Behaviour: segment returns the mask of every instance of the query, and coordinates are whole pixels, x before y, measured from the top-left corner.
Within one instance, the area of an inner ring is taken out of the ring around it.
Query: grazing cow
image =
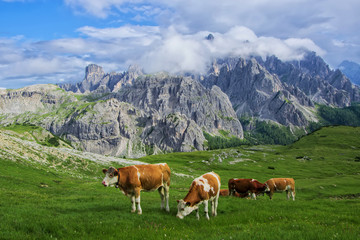
[[[190,214],[194,210],[196,210],[197,219],[199,219],[199,205],[204,202],[204,209],[206,217],[209,221],[208,208],[208,201],[212,202],[212,215],[215,216],[217,215],[218,200],[220,192],[220,179],[219,175],[213,172],[209,172],[193,180],[188,193],[184,199],[178,200],[178,212],[176,216],[181,219]]]
[[[142,214],[142,210],[140,204],[140,191],[153,191],[157,189],[159,191],[161,198],[161,209],[165,208],[164,207],[164,203],[166,200],[166,211],[169,212],[169,196],[170,176],[171,172],[169,166],[165,163],[158,164],[140,165],[135,165],[116,169],[112,167],[108,169],[103,169],[103,173],[105,174],[105,178],[103,179],[102,184],[106,187],[114,185],[122,191],[125,195],[130,197],[132,204],[132,208],[131,212],[136,212],[135,202],[137,206],[137,210],[138,214]]]
[[[220,189],[220,191],[219,195],[222,196],[229,196],[229,192],[228,189]]]
[[[273,193],[276,192],[281,192],[286,191],[287,195],[287,199],[289,199],[291,194],[293,200],[295,201],[295,182],[293,178],[272,178],[265,182],[265,183],[267,187],[265,191],[269,196],[271,200],[272,199]]]
[[[265,192],[266,186],[265,184],[261,183],[255,179],[238,179],[234,178],[236,179],[230,179],[228,182],[229,195],[234,195],[239,192],[240,196],[244,197],[248,196],[249,193],[253,199],[256,199],[256,196],[261,193]]]
[[[221,189],[220,192],[220,196],[230,196],[229,191],[228,189]],[[234,194],[235,197],[243,198],[248,197],[249,194],[248,193],[242,194],[240,194],[236,192]]]

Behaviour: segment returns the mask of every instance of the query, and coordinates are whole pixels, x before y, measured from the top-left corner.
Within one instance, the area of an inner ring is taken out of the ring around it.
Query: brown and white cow
[[[248,196],[249,193],[253,199],[256,199],[256,196],[261,193],[264,193],[266,189],[266,185],[262,183],[261,183],[255,179],[239,179],[235,178],[233,179],[229,179],[228,183],[229,195],[235,195],[236,193],[240,194],[240,196],[244,197]]]
[[[293,200],[295,201],[295,182],[293,178],[272,178],[265,182],[265,183],[267,186],[267,187],[265,191],[269,196],[271,200],[272,199],[273,193],[276,192],[281,192],[286,191],[287,195],[287,199],[289,199],[291,194]]]
[[[138,214],[142,214],[142,210],[140,204],[140,193],[142,190],[147,191],[151,191],[158,190],[160,194],[161,198],[161,209],[164,209],[164,203],[166,200],[166,211],[169,212],[169,196],[170,176],[171,172],[169,166],[165,163],[159,163],[161,164],[138,165],[134,165],[126,167],[116,169],[112,167],[108,169],[103,169],[103,173],[105,174],[105,178],[103,179],[102,184],[106,187],[111,186],[115,186],[119,188],[125,195],[130,197],[132,204],[132,208],[131,212],[136,212],[135,202],[137,206],[137,210]]]
[[[217,215],[218,200],[220,192],[220,179],[219,175],[213,172],[209,172],[193,180],[188,193],[184,199],[178,200],[178,212],[176,216],[181,219],[188,215],[193,211],[196,210],[197,219],[199,219],[199,205],[204,202],[204,208],[205,214],[207,219],[209,219],[208,210],[208,202],[210,201],[212,205],[212,215],[215,216]]]

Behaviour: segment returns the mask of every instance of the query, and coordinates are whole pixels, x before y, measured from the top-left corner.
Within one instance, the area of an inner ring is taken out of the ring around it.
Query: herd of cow
[[[219,196],[226,196],[249,197],[256,199],[257,195],[267,193],[272,200],[273,193],[286,191],[288,200],[292,195],[292,199],[295,200],[295,183],[293,178],[274,178],[270,179],[263,184],[254,179],[239,179],[235,178],[228,181],[228,189],[220,189],[221,184],[219,175],[213,172],[209,172],[193,180],[188,193],[184,199],[178,200],[178,211],[176,217],[182,219],[196,209],[196,217],[199,219],[199,205],[203,202],[205,211],[206,218],[209,219],[208,210],[208,205],[211,201],[212,209],[212,215],[216,217]],[[141,190],[148,191],[158,190],[161,197],[161,209],[165,209],[168,213],[170,211],[169,204],[169,196],[170,178],[171,172],[169,167],[165,162],[160,164],[138,165],[134,165],[117,169],[113,167],[103,170],[105,177],[102,182],[105,187],[114,186],[120,189],[126,196],[130,197],[132,205],[132,213],[137,210],[138,214],[142,214],[142,210],[140,204],[140,194]]]

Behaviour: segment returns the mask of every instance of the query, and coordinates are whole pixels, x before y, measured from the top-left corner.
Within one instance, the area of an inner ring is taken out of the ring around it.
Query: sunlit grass
[[[178,153],[145,157],[139,160],[150,163],[167,162],[171,168],[172,174],[170,193],[170,214],[160,210],[160,198],[158,192],[143,192],[141,196],[143,215],[130,214],[131,205],[130,200],[114,188],[105,188],[100,184],[103,177],[100,165],[98,171],[84,174],[82,179],[73,177],[67,173],[9,161],[5,159],[0,159],[0,239],[192,239],[359,239],[360,211],[360,162],[356,161],[360,153],[360,128],[337,127],[323,129],[310,135],[290,146],[247,146],[231,149],[204,152]],[[210,221],[206,220],[203,213],[203,206],[200,207],[200,220],[198,221],[193,213],[182,220],[176,218],[176,200],[185,196],[193,178],[209,171],[215,171],[220,175],[222,187],[226,189],[228,178],[255,178],[262,182],[272,177],[294,177],[296,182],[296,201],[287,201],[284,193],[276,193],[272,201],[266,196],[259,196],[257,201],[230,197],[220,198],[217,218],[210,216]]]

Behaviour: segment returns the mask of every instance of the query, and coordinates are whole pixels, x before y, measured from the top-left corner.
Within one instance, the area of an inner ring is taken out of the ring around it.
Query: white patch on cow
[[[140,181],[140,175],[141,177],[139,170],[136,166],[133,166],[137,171],[138,180]]]
[[[178,205],[178,212],[176,216],[177,217],[181,219],[188,215],[193,211],[197,209],[198,209],[198,205],[199,205],[203,202],[200,202],[197,204],[191,207],[186,205],[186,201],[185,203],[184,200],[180,199]]]
[[[213,172],[211,172],[207,174],[211,174],[213,176],[214,176],[215,179],[217,179],[218,185],[218,194],[220,191],[220,187],[221,185],[220,180],[217,175]],[[214,190],[213,191],[214,193]]]
[[[138,214],[142,214],[142,209],[140,203],[140,196],[136,198],[135,197],[135,201],[137,206],[137,210]]]
[[[118,179],[118,178],[114,176],[114,177],[111,178],[109,175],[109,173],[106,173],[106,174],[103,180],[103,184],[106,186],[113,186],[117,183]]]
[[[160,165],[164,166],[168,165],[165,163],[159,163],[155,165]]]
[[[202,176],[197,178],[193,181],[197,184],[195,185],[202,186],[205,192],[209,192],[211,188],[209,184],[208,185],[208,180],[206,179]]]
[[[252,179],[251,182],[257,181],[256,180],[256,179]]]

